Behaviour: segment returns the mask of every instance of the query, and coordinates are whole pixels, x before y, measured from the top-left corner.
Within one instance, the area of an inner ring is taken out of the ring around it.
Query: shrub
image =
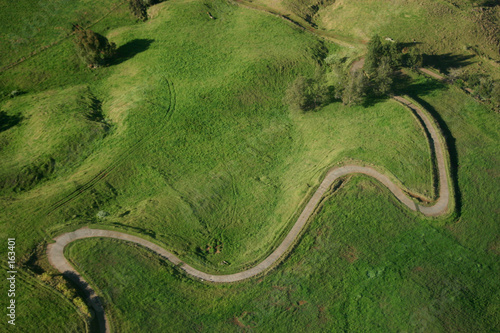
[[[108,40],[107,38],[89,29],[83,29],[77,26],[75,28],[75,44],[78,55],[89,67],[97,67],[106,64],[106,62],[114,56],[116,52],[116,45]]]
[[[390,61],[387,57],[383,57],[381,60],[379,65],[376,70],[374,78],[374,89],[375,94],[380,95],[386,95],[392,92],[393,80],[394,74],[394,70],[391,65]]]
[[[147,7],[148,5],[142,0],[129,0],[129,7],[132,13],[139,19],[143,21],[147,20]],[[150,2],[152,1],[147,1]]]
[[[285,102],[293,107],[297,108],[304,111],[312,110],[324,104],[328,99],[328,89],[325,82],[324,75],[320,74],[316,74],[314,78],[306,78],[302,76],[299,77],[295,80],[287,91],[285,98]]]
[[[357,70],[350,75],[348,82],[342,94],[342,101],[344,105],[349,105],[349,106],[362,104],[364,102],[368,87],[368,81],[364,74],[362,70]]]
[[[500,109],[500,82],[496,81],[498,82],[495,82],[491,91],[491,101],[493,105],[497,110]]]

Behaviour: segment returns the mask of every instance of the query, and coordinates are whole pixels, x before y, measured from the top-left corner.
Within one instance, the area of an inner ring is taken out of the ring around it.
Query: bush
[[[350,75],[348,82],[342,94],[342,101],[344,105],[349,105],[349,106],[362,104],[364,102],[368,87],[368,81],[364,74],[362,70],[357,70]]]
[[[108,40],[107,38],[89,29],[83,29],[77,26],[75,28],[75,44],[78,55],[89,67],[97,67],[106,64],[116,53],[116,45]]]
[[[143,3],[148,7],[149,7],[156,4],[161,2],[163,0],[144,0]]]
[[[143,21],[147,20],[147,7],[148,7],[147,3],[143,2],[143,0],[129,0],[129,7],[132,13],[139,19]],[[152,1],[148,1],[148,3],[150,2]]]
[[[394,70],[391,65],[390,61],[387,57],[383,57],[379,65],[376,70],[375,75],[373,80],[374,84],[373,90],[376,95],[386,95],[391,93],[393,84]]]
[[[475,90],[475,92],[481,99],[486,100],[490,99],[492,95],[492,92],[494,87],[494,83],[492,79],[488,77],[482,77],[484,78],[480,78],[479,83]]]
[[[500,82],[496,81],[498,82],[495,82],[491,91],[491,101],[495,109],[500,109]]]
[[[285,98],[285,102],[291,106],[299,109],[303,111],[309,111],[321,106],[328,101],[328,89],[325,82],[324,75],[320,74],[316,74],[314,78],[306,78],[302,76],[299,77],[295,80],[287,91]]]
[[[422,67],[423,63],[423,56],[421,52],[418,48],[414,47],[411,47],[407,53],[403,55],[402,61],[402,65],[405,67],[412,68],[417,68]]]

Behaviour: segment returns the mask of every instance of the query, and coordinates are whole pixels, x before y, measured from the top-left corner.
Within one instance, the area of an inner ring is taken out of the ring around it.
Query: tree
[[[324,104],[328,99],[328,88],[325,81],[324,75],[320,73],[316,73],[314,78],[307,78],[303,76],[300,76],[295,80],[287,91],[285,98],[285,102],[292,106],[304,111],[312,110]]]
[[[368,81],[364,74],[362,70],[357,70],[350,75],[347,85],[344,90],[342,96],[342,101],[344,105],[359,105],[363,103],[366,95],[368,85]]]
[[[403,66],[410,68],[415,68],[422,67],[423,63],[423,58],[422,54],[420,50],[414,46],[409,48],[409,52],[407,53],[403,59]]]
[[[147,4],[141,0],[129,0],[129,7],[132,13],[139,19],[143,21],[147,20]]]
[[[75,26],[75,44],[78,55],[89,67],[96,67],[104,64],[116,54],[116,46],[114,42],[109,42],[107,38],[89,29],[84,29],[78,26]]]
[[[394,76],[394,70],[392,66],[388,57],[383,57],[380,62],[379,66],[377,67],[375,75],[373,79],[374,83],[374,89],[375,94],[380,95],[386,95],[392,92],[392,88]]]
[[[366,71],[370,74],[374,72],[378,66],[379,60],[384,54],[384,48],[380,36],[376,35],[369,40],[367,54],[365,58],[365,63],[364,67]]]

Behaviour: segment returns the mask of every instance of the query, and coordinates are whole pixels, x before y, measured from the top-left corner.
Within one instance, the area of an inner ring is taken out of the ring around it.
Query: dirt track
[[[73,278],[85,291],[89,296],[89,302],[96,312],[100,320],[101,331],[110,332],[110,326],[98,297],[88,284],[73,267],[64,256],[64,248],[70,243],[78,239],[98,237],[114,238],[138,244],[155,252],[162,256],[185,271],[186,273],[202,280],[220,283],[231,283],[250,278],[265,272],[279,261],[288,250],[292,247],[304,228],[309,218],[319,204],[322,198],[336,180],[350,174],[360,173],[373,177],[385,185],[402,204],[414,211],[418,211],[427,216],[439,216],[449,211],[449,188],[446,164],[441,137],[431,121],[424,112],[403,97],[396,96],[394,99],[410,108],[419,116],[430,135],[430,140],[434,147],[439,178],[439,198],[432,207],[419,205],[406,195],[404,191],[388,177],[372,168],[354,165],[347,165],[330,169],[322,182],[281,244],[266,258],[260,263],[254,267],[238,273],[227,275],[213,275],[198,270],[188,265],[171,253],[159,246],[142,238],[116,231],[82,228],[75,231],[63,234],[55,238],[55,243],[48,245],[47,254],[50,264],[59,271]]]

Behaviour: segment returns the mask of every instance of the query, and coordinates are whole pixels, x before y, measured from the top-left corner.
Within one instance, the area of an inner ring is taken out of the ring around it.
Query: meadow
[[[385,188],[368,178],[357,175],[329,197],[297,245],[284,262],[264,277],[231,285],[202,284],[187,277],[175,267],[147,251],[126,243],[105,239],[82,240],[71,244],[67,254],[74,264],[105,295],[114,327],[121,331],[133,331],[143,326],[174,331],[375,331],[379,332],[394,331],[450,331],[481,332],[494,331],[499,328],[500,290],[497,278],[500,268],[498,261],[498,212],[491,209],[498,183],[491,178],[495,169],[498,135],[493,114],[455,87],[421,96],[413,96],[434,115],[443,128],[454,164],[459,166],[453,171],[458,181],[460,210],[458,219],[444,224],[436,220],[418,217],[399,206]],[[134,309],[137,304],[154,304],[156,316],[146,318]],[[415,77],[415,82],[428,82],[424,77]],[[477,158],[483,154],[493,158]]]
[[[33,52],[42,50],[46,46],[67,40],[68,35],[72,33],[72,25],[76,24],[86,27],[92,27],[105,20],[105,29],[111,29],[126,23],[131,24],[134,20],[125,2],[109,0],[93,2],[91,7],[88,1],[70,1],[65,0],[47,1],[37,1],[21,0],[14,3],[1,0],[0,5],[0,44],[2,48],[0,55],[0,68],[4,68],[10,64],[26,57]],[[12,17],[18,18],[13,21]]]
[[[435,198],[429,147],[425,135],[410,111],[390,99],[376,101],[368,106],[346,107],[337,101],[311,113],[289,110],[282,100],[288,85],[299,75],[312,76],[328,54],[349,54],[349,48],[328,43],[277,17],[222,1],[192,2],[172,0],[150,8],[150,20],[138,24],[122,8],[92,26],[118,45],[118,56],[110,66],[92,70],[80,63],[70,38],[0,74],[3,91],[18,90],[24,94],[0,100],[1,112],[11,123],[0,131],[0,235],[18,239],[18,256],[25,265],[27,283],[38,284],[37,269],[50,270],[41,246],[62,232],[86,225],[120,230],[144,236],[177,254],[181,259],[202,270],[224,274],[239,271],[261,261],[282,238],[328,168],[351,161],[376,167],[404,186],[430,200]],[[499,327],[496,317],[500,306],[498,282],[490,277],[498,275],[498,212],[492,209],[498,201],[498,120],[495,114],[459,90],[409,72],[414,80],[407,93],[432,113],[443,130],[450,150],[458,211],[453,221],[422,218],[401,208],[383,188],[367,178],[356,176],[329,198],[286,261],[264,278],[226,286],[201,284],[184,276],[174,267],[142,249],[111,240],[87,240],[73,243],[68,250],[69,257],[98,291],[102,292],[116,330],[127,331],[150,328],[177,331],[250,330],[267,331],[304,330],[439,331]],[[82,331],[86,320],[69,302],[53,301],[62,295],[48,288],[23,294],[19,308],[21,331],[38,327],[39,313],[47,313],[46,327],[69,322],[68,331]],[[32,43],[46,44],[62,35],[40,33]],[[73,21],[77,11],[68,9],[67,15],[56,18],[66,25]]]

